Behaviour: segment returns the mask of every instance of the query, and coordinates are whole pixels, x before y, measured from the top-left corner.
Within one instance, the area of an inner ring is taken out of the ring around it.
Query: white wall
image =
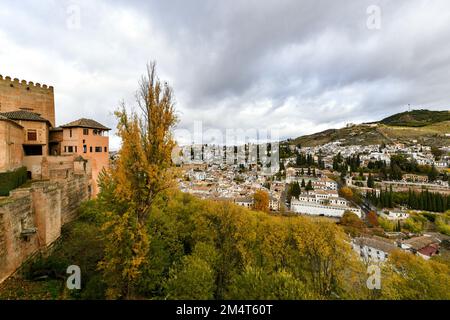
[[[353,250],[357,252],[358,254],[364,261],[369,262],[382,262],[386,261],[388,257],[387,253],[379,249],[373,248],[366,245],[360,246],[354,243],[351,245],[353,246]]]
[[[316,215],[320,216],[321,215],[335,217],[342,217],[345,211],[351,211],[355,213],[359,217],[361,217],[361,210],[357,208],[345,207],[316,204],[314,203],[309,203],[292,200],[291,205],[291,209],[293,212],[311,215]]]

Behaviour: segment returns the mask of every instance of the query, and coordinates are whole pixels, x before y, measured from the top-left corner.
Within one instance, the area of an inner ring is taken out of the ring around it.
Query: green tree
[[[367,180],[367,187],[372,188],[374,188],[375,184],[374,185],[374,180],[371,174],[370,172]]]
[[[301,193],[301,189],[299,184],[298,182],[294,182],[291,186],[291,195],[294,197],[298,198]]]
[[[213,299],[215,286],[215,276],[214,269],[206,259],[209,256],[201,256],[196,252],[191,255],[184,256],[178,264],[171,268],[167,282],[165,284],[165,290],[167,299],[195,300],[206,300]],[[213,254],[214,256],[215,250],[208,250],[204,252],[199,253]]]
[[[428,177],[429,181],[434,181],[438,178],[439,174],[439,173],[434,164],[433,164],[428,174]]]
[[[290,273],[286,271],[278,271],[273,273],[269,273],[265,270],[259,268],[247,267],[243,272],[234,278],[229,291],[227,294],[227,299],[248,300],[291,300],[312,299],[313,295],[307,292],[305,285],[303,283]]]

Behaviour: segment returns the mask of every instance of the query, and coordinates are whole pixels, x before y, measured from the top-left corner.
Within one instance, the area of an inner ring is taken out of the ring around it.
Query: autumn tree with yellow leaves
[[[257,190],[254,194],[254,206],[253,206],[255,210],[266,212],[269,212],[269,202],[270,200],[269,195],[266,191],[262,190]]]
[[[100,201],[108,208],[103,229],[106,239],[105,256],[98,266],[103,273],[108,289],[107,298],[130,298],[133,294],[133,287],[148,259],[149,243],[148,221],[152,211],[152,206],[156,198],[164,191],[173,186],[175,172],[172,167],[171,155],[175,144],[171,132],[177,121],[175,113],[172,88],[166,83],[162,83],[157,77],[155,63],[150,63],[147,69],[147,75],[141,78],[139,90],[136,94],[139,111],[128,112],[124,104],[115,114],[118,120],[118,135],[122,141],[122,146],[119,152],[116,164],[109,172],[103,172],[100,179],[101,192],[99,196]]]

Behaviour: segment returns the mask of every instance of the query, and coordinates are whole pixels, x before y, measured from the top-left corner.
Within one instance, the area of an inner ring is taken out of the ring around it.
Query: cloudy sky
[[[372,121],[411,107],[438,110],[450,109],[450,2],[446,0],[398,0],[394,1],[358,0],[325,1],[314,0],[148,1],[112,1],[84,0],[62,1],[0,0],[0,74],[55,86],[57,125],[82,117],[93,118],[111,127],[116,125],[113,113],[122,99],[132,108],[134,93],[147,61],[156,60],[160,77],[168,81],[174,88],[180,120],[179,128],[193,130],[194,121],[202,121],[204,129],[277,129],[283,137],[293,137],[355,122]],[[118,138],[112,137],[112,149],[119,146]]]

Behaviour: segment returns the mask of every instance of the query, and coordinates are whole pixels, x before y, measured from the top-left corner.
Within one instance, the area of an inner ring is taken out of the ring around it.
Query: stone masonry
[[[77,210],[81,202],[89,199],[89,177],[85,175],[75,174],[68,179],[33,183],[29,188],[18,189],[12,192],[9,197],[0,199],[0,283],[11,275],[30,257],[38,251],[46,248],[59,238],[62,226],[76,218]]]

